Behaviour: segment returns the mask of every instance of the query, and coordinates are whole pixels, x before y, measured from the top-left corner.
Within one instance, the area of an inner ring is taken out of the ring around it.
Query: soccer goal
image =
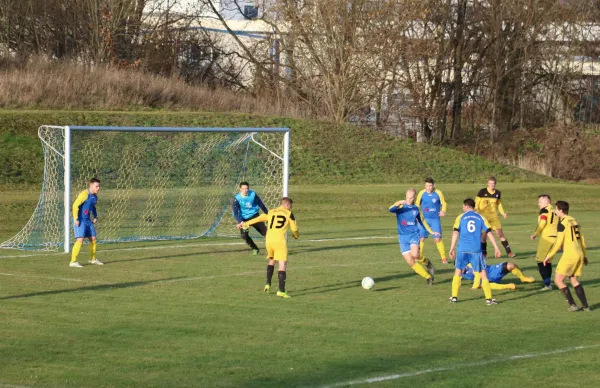
[[[0,247],[30,250],[59,251],[62,247],[68,254],[72,241],[72,222],[71,206],[76,196],[87,187],[87,181],[94,176],[101,180],[101,189],[99,193],[97,233],[99,242],[113,242],[188,239],[206,236],[236,236],[235,222],[231,214],[231,202],[240,182],[248,181],[269,208],[277,206],[281,196],[288,196],[290,128],[195,128],[149,127],[71,126],[54,126],[44,125],[37,130],[44,150],[44,175],[41,195],[37,206],[27,224],[17,235],[0,245]]]

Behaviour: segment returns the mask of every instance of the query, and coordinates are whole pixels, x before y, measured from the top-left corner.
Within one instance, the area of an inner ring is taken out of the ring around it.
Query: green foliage
[[[287,288],[292,298],[286,301],[262,292],[266,262],[261,256],[251,256],[241,240],[209,240],[99,245],[97,257],[107,263],[103,267],[68,268],[68,255],[9,251],[0,251],[0,301],[2,308],[0,367],[0,386],[84,388],[89,387],[245,387],[319,387],[352,380],[399,374],[399,379],[378,382],[375,387],[535,387],[558,386],[549,378],[568,364],[568,376],[559,381],[562,388],[596,387],[600,337],[597,313],[567,313],[564,299],[558,291],[542,292],[534,257],[537,241],[528,240],[537,220],[537,194],[543,192],[571,203],[571,213],[583,226],[591,265],[584,267],[582,281],[591,305],[600,308],[600,246],[597,240],[599,203],[595,186],[574,184],[499,184],[509,217],[502,224],[524,274],[538,279],[534,284],[522,284],[509,273],[503,282],[517,282],[516,291],[493,291],[499,306],[484,306],[482,290],[472,291],[470,282],[464,280],[456,306],[449,303],[453,266],[441,266],[437,250],[430,238],[425,243],[425,253],[437,265],[436,282],[431,288],[408,267],[398,252],[395,218],[386,208],[402,196],[408,185],[291,186],[301,239],[291,240]],[[0,225],[5,233],[14,233],[25,223],[38,198],[35,192],[0,193]],[[448,214],[443,220],[444,240],[448,249],[453,224],[463,198],[474,195],[483,184],[438,185],[449,201]],[[360,287],[360,280],[367,275],[376,279],[375,289],[367,292]],[[87,265],[88,249],[84,245],[79,261]],[[475,365],[521,355],[505,362]],[[447,367],[442,372],[416,372]],[[597,346],[572,351],[575,346]]]
[[[65,125],[115,125],[158,126],[250,127],[292,127],[291,142],[291,183],[377,183],[422,182],[425,176],[432,175],[438,182],[484,182],[489,175],[496,175],[501,182],[544,181],[548,178],[529,172],[489,161],[481,157],[471,155],[454,150],[396,138],[376,132],[370,129],[353,126],[338,126],[327,123],[286,118],[225,113],[196,113],[155,111],[151,112],[4,111],[0,113],[0,158],[3,168],[0,174],[0,184],[38,184],[42,178],[43,157],[36,130],[42,124]]]

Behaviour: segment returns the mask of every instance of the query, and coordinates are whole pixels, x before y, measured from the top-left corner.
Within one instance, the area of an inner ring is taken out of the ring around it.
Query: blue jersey
[[[424,218],[429,219],[439,219],[439,211],[446,211],[446,202],[444,196],[442,192],[436,189],[434,189],[430,194],[426,190],[422,190],[418,195],[415,203],[421,208]]]
[[[239,222],[245,221],[251,219],[259,213],[259,208],[266,214],[268,210],[258,195],[250,189],[245,197],[240,193],[235,195],[232,206],[233,215],[235,219]]]
[[[458,241],[458,252],[481,253],[481,239],[482,233],[486,233],[490,231],[490,226],[484,217],[472,210],[470,210],[462,214],[457,217],[454,226],[454,230],[459,232],[460,234]]]
[[[505,263],[500,263],[493,265],[486,265],[486,270],[487,276],[490,282],[496,283],[500,281],[507,273],[503,273],[503,267]],[[474,272],[473,267],[469,265],[465,268],[462,278],[469,280],[474,280]]]
[[[405,204],[400,206],[392,206],[389,211],[396,214],[398,229],[398,234],[401,236],[406,235],[419,234],[419,224],[422,224],[431,234],[431,231],[428,225],[424,224],[420,216],[420,208],[416,205],[409,205]]]
[[[73,204],[72,209],[74,221],[84,221],[93,219],[97,217],[97,213],[96,206],[98,199],[97,194],[90,194],[88,190],[83,190],[78,196]]]

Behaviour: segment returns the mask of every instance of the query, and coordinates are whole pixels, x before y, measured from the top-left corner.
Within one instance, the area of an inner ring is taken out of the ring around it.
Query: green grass
[[[438,265],[435,287],[427,288],[424,281],[412,273],[401,258],[395,236],[395,218],[386,208],[403,194],[408,185],[341,186],[293,186],[291,190],[302,239],[290,242],[288,289],[293,298],[287,301],[261,292],[264,281],[265,260],[249,254],[239,240],[200,239],[195,241],[100,245],[98,257],[108,264],[102,267],[68,268],[65,254],[37,254],[15,251],[0,251],[0,386],[61,387],[316,387],[351,380],[445,368],[450,370],[407,376],[373,385],[379,387],[507,387],[596,387],[600,347],[501,362],[505,357],[600,345],[597,313],[566,313],[566,304],[558,292],[539,293],[540,283],[519,285],[516,291],[496,291],[499,306],[484,306],[482,293],[463,286],[457,306],[448,304],[452,267]],[[535,226],[537,194],[543,192],[572,203],[571,214],[581,222],[589,247],[590,265],[584,268],[583,282],[591,305],[600,308],[600,255],[597,189],[593,186],[568,184],[502,184],[504,203],[509,216],[504,229],[518,258],[514,260],[529,275],[539,278],[533,256],[537,245],[528,238]],[[0,193],[0,240],[13,234],[24,224],[36,203],[36,192]],[[465,196],[475,194],[481,185],[439,185],[449,201],[449,212],[443,223],[447,248],[453,221]],[[369,292],[360,288],[360,280],[365,276],[374,277],[377,286]],[[425,253],[439,262],[434,245],[428,239]],[[488,361],[493,364],[460,369],[459,365]],[[87,253],[82,253],[81,262],[87,262]],[[20,212],[5,214],[12,207]],[[381,237],[349,240],[353,237]]]
[[[0,185],[40,185],[43,172],[43,156],[40,142],[37,136],[37,128],[42,124],[65,125],[114,125],[159,126],[239,127],[291,127],[291,181],[296,184],[335,183],[373,183],[421,181],[427,175],[434,176],[438,182],[476,182],[485,180],[492,171],[502,182],[517,182],[548,181],[546,177],[454,150],[391,137],[367,128],[351,126],[341,126],[320,122],[286,118],[226,113],[154,112],[42,111],[6,111],[0,111]]]

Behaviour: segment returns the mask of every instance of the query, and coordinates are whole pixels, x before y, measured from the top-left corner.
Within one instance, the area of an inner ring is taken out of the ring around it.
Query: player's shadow
[[[318,252],[322,252],[326,251],[347,249],[362,248],[367,248],[384,246],[389,245],[397,245],[397,242],[379,242],[377,243],[368,243],[347,245],[333,246],[322,247],[312,248],[302,248],[294,251],[299,253]]]
[[[357,280],[339,283],[320,286],[297,290],[294,290],[294,295],[299,296],[336,291],[353,288],[361,286],[361,279],[357,279]],[[413,273],[399,273],[397,274],[375,278],[374,279],[377,284],[388,281],[412,277],[416,275]],[[380,291],[386,289],[375,289],[375,291]]]
[[[149,284],[161,282],[170,281],[186,278],[184,275],[179,277],[167,278],[152,280],[121,283],[117,283],[105,284],[90,286],[75,288],[55,290],[35,292],[25,294],[0,297],[0,300],[6,300],[28,298],[39,296],[55,295],[91,291],[101,291],[113,289],[121,289],[144,286]]]
[[[174,254],[162,256],[158,256],[139,258],[119,260],[109,261],[104,262],[105,265],[115,264],[129,262],[144,261],[161,260],[177,258],[190,257],[198,256],[203,255],[215,255],[221,253],[230,253],[243,252],[245,249],[239,249],[235,250],[227,250],[207,252],[195,252],[183,254]]]

